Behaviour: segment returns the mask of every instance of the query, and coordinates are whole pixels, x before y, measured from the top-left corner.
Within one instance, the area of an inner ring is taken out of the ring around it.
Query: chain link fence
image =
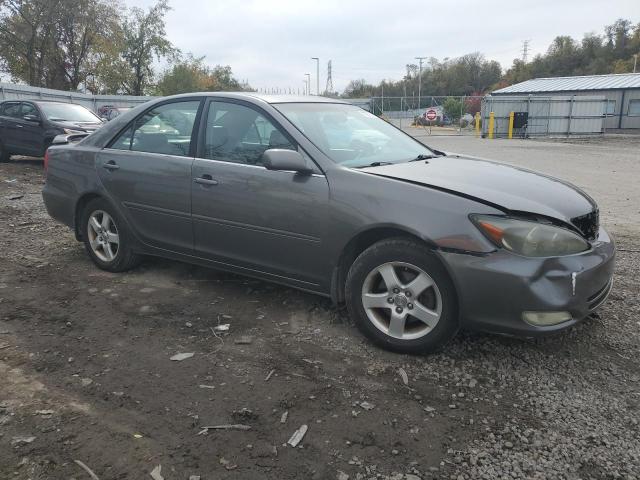
[[[371,97],[369,104],[370,111],[400,128],[411,132],[412,129],[422,129],[421,135],[475,135],[475,114],[481,111],[482,96],[428,96],[419,98],[415,96],[389,97]]]

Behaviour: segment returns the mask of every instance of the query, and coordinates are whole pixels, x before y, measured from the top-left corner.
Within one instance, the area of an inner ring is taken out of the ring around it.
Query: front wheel
[[[375,343],[390,350],[405,353],[427,353],[438,349],[454,336],[458,329],[458,317],[457,298],[453,284],[442,264],[426,246],[409,239],[396,238],[381,241],[368,248],[355,260],[348,274],[345,293],[348,310],[360,330]]]
[[[131,236],[124,221],[120,217],[110,203],[100,197],[89,202],[84,210],[82,218],[83,239],[87,252],[94,263],[101,269],[112,272],[123,272],[135,267],[140,263],[141,257],[133,252],[131,243]]]

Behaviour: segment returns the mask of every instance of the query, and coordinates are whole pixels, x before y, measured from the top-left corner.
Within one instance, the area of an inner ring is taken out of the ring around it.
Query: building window
[[[640,116],[640,99],[632,99],[634,100],[630,100],[628,108],[628,116]]]
[[[614,100],[607,100],[606,111],[606,115],[614,115],[616,110],[616,101]]]

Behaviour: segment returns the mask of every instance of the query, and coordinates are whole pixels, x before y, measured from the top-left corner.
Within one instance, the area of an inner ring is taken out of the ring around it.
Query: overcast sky
[[[454,57],[476,51],[484,53],[488,59],[498,60],[506,70],[514,58],[521,55],[522,41],[529,38],[531,55],[544,52],[555,35],[566,34],[581,39],[584,33],[594,31],[601,34],[604,26],[621,17],[640,23],[640,0],[514,0],[507,2],[472,0],[406,0],[402,1],[356,0],[169,0],[173,9],[167,16],[167,32],[170,40],[183,51],[206,57],[207,64],[231,65],[237,78],[247,80],[255,88],[303,88],[304,73],[312,74],[312,92],[315,92],[315,62],[309,57],[320,57],[320,83],[322,92],[326,79],[326,62],[332,59],[334,88],[341,91],[351,79],[364,78],[374,83],[384,79],[400,79],[405,73],[405,64],[415,62],[415,56]],[[151,6],[153,0],[126,0],[127,5]]]

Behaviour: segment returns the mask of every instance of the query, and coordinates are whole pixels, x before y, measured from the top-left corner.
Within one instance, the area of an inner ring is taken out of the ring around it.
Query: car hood
[[[63,121],[52,122],[57,126],[68,129],[73,130],[88,132],[92,132],[100,128],[104,124],[100,122],[92,123],[83,122]]]
[[[478,158],[453,154],[426,160],[374,167],[360,169],[368,173],[413,183],[463,196],[509,212],[523,212],[546,216],[570,223],[577,217],[593,212],[597,207],[593,199],[581,190],[567,182],[542,174],[518,167]]]

